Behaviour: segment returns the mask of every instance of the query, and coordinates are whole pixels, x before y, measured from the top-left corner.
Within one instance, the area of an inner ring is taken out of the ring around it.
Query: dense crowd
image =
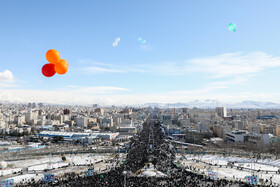
[[[127,152],[126,162],[118,167],[114,168],[108,172],[87,177],[81,174],[69,173],[64,174],[64,176],[55,179],[55,181],[47,183],[41,180],[36,182],[34,181],[26,181],[16,186],[56,186],[67,187],[92,186],[103,187],[136,186],[146,187],[147,186],[168,186],[172,187],[177,186],[182,187],[188,186],[192,187],[209,186],[249,186],[241,181],[231,181],[222,179],[220,180],[214,180],[202,175],[196,174],[176,166],[173,162],[175,158],[175,153],[172,149],[172,145],[169,143],[164,141],[164,135],[159,124],[154,125],[148,122],[143,124],[143,129],[135,136],[131,139],[130,146]],[[144,167],[148,162],[151,162],[157,170],[163,172],[167,176],[155,177],[141,177],[134,174]],[[150,145],[152,141],[152,148]],[[153,135],[151,140],[151,134]]]

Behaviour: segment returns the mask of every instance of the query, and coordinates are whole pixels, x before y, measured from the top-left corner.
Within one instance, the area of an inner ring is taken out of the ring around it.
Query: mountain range
[[[153,107],[166,108],[191,108],[195,107],[200,108],[214,108],[218,106],[223,106],[229,108],[235,109],[244,108],[257,108],[270,109],[268,108],[275,109],[280,109],[280,103],[266,102],[256,101],[252,101],[232,102],[225,102],[219,103],[215,100],[211,100],[209,99],[202,101],[196,100],[185,103],[147,103],[142,106],[148,107],[149,106]]]
[[[247,108],[256,109],[280,109],[280,103],[267,102],[255,101],[250,101],[250,100],[239,102],[217,102],[217,100],[214,100],[209,99],[202,101],[200,100],[196,100],[188,102],[168,103],[149,103],[134,105],[125,105],[123,106],[134,107],[147,107],[170,108],[194,108],[192,107],[201,108],[214,108],[218,106],[222,106],[233,109],[237,109],[244,108],[249,109]],[[52,103],[42,102],[44,105],[48,105],[75,106],[77,105],[82,106],[90,106],[92,105],[87,105],[75,103],[63,104],[58,103],[56,104]],[[3,100],[2,99],[0,103],[7,104],[12,103],[23,104],[27,104],[26,101],[11,102],[7,99]],[[110,107],[112,106],[105,103],[97,103],[102,107]],[[115,106],[120,106],[121,108],[120,104]]]

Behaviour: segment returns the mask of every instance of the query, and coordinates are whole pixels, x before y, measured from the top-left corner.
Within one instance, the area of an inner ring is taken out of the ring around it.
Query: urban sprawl
[[[220,106],[215,108],[188,108],[136,107],[100,106],[96,103],[91,106],[70,106],[35,103],[20,104],[2,103],[0,107],[0,174],[1,186],[100,186],[104,187],[115,186],[234,186],[280,186],[280,109],[233,109]]]

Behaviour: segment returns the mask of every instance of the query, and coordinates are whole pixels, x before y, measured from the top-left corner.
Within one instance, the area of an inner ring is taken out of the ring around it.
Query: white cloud
[[[130,90],[126,88],[114,87],[81,87],[77,89],[72,89],[71,92],[77,94],[110,94],[118,92],[129,91],[130,91]]]
[[[81,59],[77,61],[81,64],[94,65],[96,65],[106,67],[112,67],[113,65],[107,63],[103,63],[95,61],[88,59]]]
[[[203,94],[208,92],[212,89],[208,87],[205,87],[205,88],[193,90],[184,90],[174,91],[168,92],[168,94],[173,95],[192,95]]]
[[[219,87],[223,88],[227,88],[227,87],[232,85],[241,84],[247,82],[249,78],[253,76],[254,75],[245,75],[241,76],[237,76],[233,78],[228,80],[222,81],[213,82],[209,84],[209,87],[215,88],[219,88]]]
[[[80,86],[75,85],[68,85],[67,87],[72,88],[76,88]]]
[[[13,88],[18,87],[20,86],[13,83],[10,83],[0,82],[0,88]]]
[[[43,90],[29,89],[31,90],[25,89],[3,89],[5,88],[0,89],[0,101],[21,102],[44,102],[56,104],[82,104],[89,105],[93,103],[104,103],[108,104],[113,103],[118,103],[116,95],[120,95],[121,98],[125,98],[125,95],[121,95],[124,91],[125,92],[131,91],[129,89],[118,87],[73,87],[69,86],[65,88],[56,90]]]
[[[0,81],[5,82],[14,82],[15,80],[13,75],[11,71],[9,70],[5,70],[2,72],[0,72]]]
[[[280,67],[280,57],[274,57],[263,52],[252,52],[247,54],[243,53],[230,53],[209,57],[192,59],[187,62],[191,63],[190,70],[192,71],[199,72],[203,72],[211,74],[211,76],[217,78],[233,76],[240,75],[246,75],[260,72],[266,69],[276,67]]]
[[[90,67],[84,68],[85,71],[92,73],[123,73],[127,72],[125,70],[117,69],[112,69],[105,67],[107,68],[101,67],[92,66]]]
[[[133,64],[129,65],[119,64],[111,64],[95,63],[94,66],[88,67],[83,69],[83,72],[94,73],[127,73],[131,72],[140,73],[144,73],[154,75],[174,76],[192,73],[192,75],[198,74],[201,76],[201,80],[207,78],[208,85],[205,87],[198,90],[191,90],[190,92],[198,94],[209,92],[214,90],[227,88],[233,85],[243,85],[249,82],[252,77],[256,76],[260,73],[272,68],[280,67],[280,57],[275,57],[262,52],[243,53],[239,52],[237,53],[228,53],[214,56],[192,59],[181,62],[173,62],[141,64]],[[190,91],[181,90],[173,92],[177,94],[183,93],[188,94]]]
[[[237,102],[245,100],[268,101],[279,102],[280,98],[278,93],[265,93],[267,92],[260,93],[244,92],[228,94],[210,94],[206,91],[195,91],[189,90],[187,95],[183,92],[179,93],[142,94],[129,94],[123,95],[118,93],[122,89],[107,87],[100,87],[99,89],[104,91],[109,90],[117,93],[113,94],[98,94],[98,88],[94,92],[98,95],[93,95],[84,93],[93,88],[85,89],[81,91],[73,91],[65,92],[65,90],[35,90],[13,89],[0,89],[0,100],[3,100],[13,102],[44,102],[56,104],[74,104],[91,105],[92,103],[96,103],[110,105],[128,105],[137,104],[152,103],[157,102],[164,103],[187,102],[197,100],[203,100],[210,99],[215,100],[219,97],[219,101],[226,101]]]
[[[80,60],[89,67],[84,67],[82,72],[93,73],[126,73],[133,72],[151,74],[172,76],[177,75],[183,75],[187,73],[197,73],[209,79],[210,83],[201,89],[191,90],[178,90],[167,93],[149,94],[131,94],[127,88],[113,87],[79,87],[74,85],[70,85],[62,90],[35,90],[13,89],[0,89],[0,99],[8,99],[12,101],[40,102],[44,102],[66,104],[90,104],[94,103],[123,105],[130,104],[141,104],[151,102],[160,102],[164,103],[179,102],[187,102],[195,100],[218,99],[221,101],[229,101],[236,102],[246,100],[258,100],[280,102],[280,97],[278,93],[268,93],[264,91],[256,93],[252,92],[246,92],[240,91],[232,93],[224,94],[215,91],[215,90],[227,88],[233,85],[243,84],[250,80],[251,77],[270,68],[280,67],[280,57],[275,57],[262,52],[254,52],[250,53],[230,53],[218,55],[210,57],[197,58],[188,60],[181,62],[152,63],[140,64],[130,64],[102,63],[89,60]],[[9,80],[14,80],[10,78]]]
[[[101,63],[95,64],[95,66],[84,68],[87,70],[93,72],[97,71],[100,72],[112,72],[116,73],[137,72],[160,75],[182,75],[188,73],[204,73],[212,78],[216,78],[231,77],[253,74],[260,72],[269,68],[280,67],[280,57],[274,57],[263,52],[259,52],[243,53],[237,52],[239,53],[228,53],[214,56],[199,58],[190,59],[185,61],[177,62],[172,62],[139,64],[129,65],[113,64],[107,64],[105,65]]]

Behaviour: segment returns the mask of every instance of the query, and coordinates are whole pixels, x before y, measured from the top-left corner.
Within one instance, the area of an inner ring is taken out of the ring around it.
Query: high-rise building
[[[32,103],[32,108],[36,108],[36,103]]]
[[[188,108],[182,108],[182,113],[187,113],[188,112]]]
[[[260,132],[260,126],[256,124],[253,124],[248,126],[248,131],[256,134],[260,134],[261,130]]]
[[[277,125],[275,130],[276,132],[276,136],[280,137],[280,125]]]
[[[108,124],[110,128],[112,125],[113,127],[113,118],[105,118],[101,119],[101,124]]]
[[[227,117],[227,111],[226,107],[216,107],[216,114],[217,112],[218,116],[223,117]]]
[[[200,133],[207,131],[209,131],[209,124],[200,122],[199,121],[196,125],[197,131]]]
[[[33,120],[34,119],[33,114],[33,112],[31,111],[29,111],[24,114],[25,116],[26,123],[27,122],[29,122]]]
[[[94,110],[96,111],[94,112],[104,114],[104,109],[100,108],[98,108]]]
[[[275,135],[276,133],[276,127],[275,126],[267,125],[261,125],[260,128],[260,132],[263,134],[271,134]]]
[[[77,126],[83,127],[87,127],[88,125],[89,120],[88,119],[83,117],[79,117],[78,119],[77,117]]]
[[[132,114],[132,109],[130,108],[125,108],[124,110],[123,108],[123,113],[130,114]]]
[[[63,112],[64,115],[68,115],[66,114],[72,115],[72,110],[66,109],[64,109]]]

